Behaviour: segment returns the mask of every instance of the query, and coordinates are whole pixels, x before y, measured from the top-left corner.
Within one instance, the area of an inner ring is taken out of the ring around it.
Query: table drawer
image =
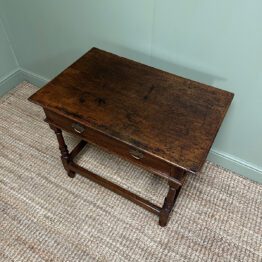
[[[90,143],[99,146],[108,151],[116,154],[125,159],[143,167],[148,170],[152,172],[157,174],[159,173],[170,174],[171,165],[166,162],[136,148],[113,138],[108,136],[103,133],[82,125],[79,123],[58,114],[45,109],[46,117],[47,117],[46,121],[64,130],[76,135]]]

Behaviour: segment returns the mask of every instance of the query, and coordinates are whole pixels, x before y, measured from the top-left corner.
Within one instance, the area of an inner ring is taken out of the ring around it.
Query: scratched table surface
[[[61,115],[71,119],[105,134],[117,140],[131,145],[141,150],[193,173],[199,171],[203,164],[211,147],[233,97],[232,93],[209,86],[156,69],[98,49],[93,48],[30,98],[38,104]]]

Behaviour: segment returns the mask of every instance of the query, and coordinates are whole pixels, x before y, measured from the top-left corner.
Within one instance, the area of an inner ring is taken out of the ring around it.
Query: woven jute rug
[[[157,217],[132,203],[80,176],[70,179],[66,174],[60,161],[60,155],[55,135],[43,121],[44,115],[41,108],[30,103],[26,100],[37,88],[27,83],[23,83],[0,100],[0,261],[149,261],[262,261],[262,186],[207,162],[198,176],[190,175],[178,199],[170,221],[166,228],[159,227]],[[158,204],[162,204],[167,188],[166,182],[124,161],[93,146],[88,146],[77,161],[92,170]],[[66,134],[66,139],[71,149],[78,141]]]

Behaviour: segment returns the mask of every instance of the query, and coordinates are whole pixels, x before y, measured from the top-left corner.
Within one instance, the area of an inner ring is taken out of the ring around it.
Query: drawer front
[[[45,109],[46,117],[47,117],[46,121],[66,131],[76,135],[90,143],[101,147],[107,151],[114,153],[125,159],[143,167],[148,170],[152,172],[157,174],[159,173],[170,174],[171,166],[167,163],[149,154],[136,149],[136,148],[126,144],[122,142],[112,138],[102,133],[92,129],[84,126],[72,120]]]

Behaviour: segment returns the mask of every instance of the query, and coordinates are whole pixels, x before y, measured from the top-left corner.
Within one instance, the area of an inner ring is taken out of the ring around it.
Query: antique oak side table
[[[31,96],[29,100],[43,107],[46,116],[45,120],[56,134],[59,145],[63,165],[69,176],[73,178],[78,173],[128,199],[160,217],[158,223],[162,226],[166,226],[168,219],[187,173],[197,173],[202,167],[230,104],[233,98],[233,94],[225,91],[180,77],[118,56],[101,50],[93,48],[44,87]],[[169,189],[162,208],[131,192],[85,169],[74,162],[76,156],[88,143],[94,144],[102,148],[142,167],[168,181]],[[62,130],[68,131],[81,139],[80,143],[69,153],[62,134]]]

